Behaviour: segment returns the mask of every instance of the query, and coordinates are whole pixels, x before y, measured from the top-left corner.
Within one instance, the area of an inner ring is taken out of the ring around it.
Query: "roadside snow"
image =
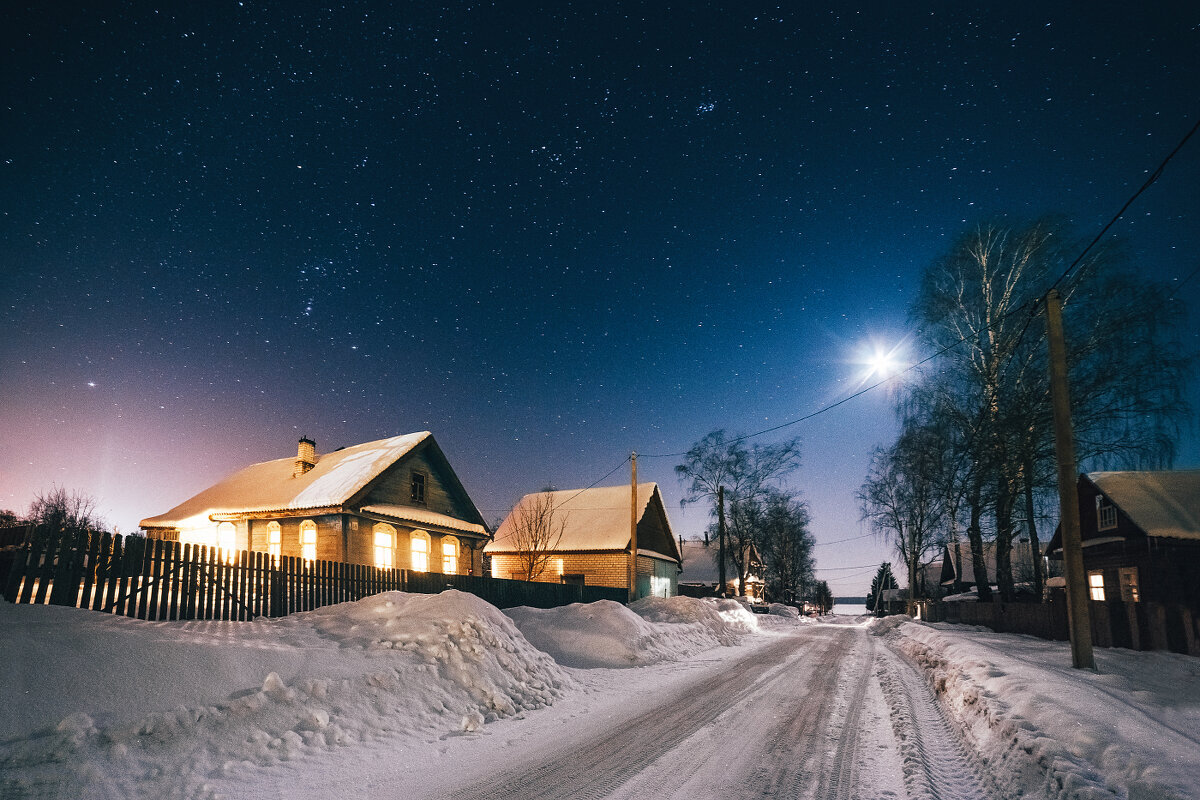
[[[1072,669],[1068,644],[962,626],[905,622],[899,616],[873,623],[878,634],[892,631],[893,644],[927,672],[932,686],[976,750],[982,754],[1011,796],[1020,788],[1039,783],[1046,797],[1088,800],[1116,797],[1140,800],[1200,797],[1200,659],[1168,653],[1096,648],[1097,671]]]
[[[1097,649],[1098,673],[1070,669],[1067,645],[965,627],[843,617],[818,621],[775,614],[754,615],[735,602],[647,598],[631,606],[599,602],[552,610],[514,609],[506,614],[473,596],[450,590],[439,595],[389,593],[276,621],[148,623],[68,608],[0,605],[0,798],[230,797],[311,800],[334,793],[356,797],[428,796],[429,790],[500,768],[568,736],[592,736],[611,720],[670,691],[680,696],[783,633],[821,642],[829,632],[861,625],[920,667],[969,746],[989,765],[1001,791],[1015,797],[1200,799],[1200,660],[1169,654]],[[866,694],[865,719],[888,719],[889,701],[874,684]]]

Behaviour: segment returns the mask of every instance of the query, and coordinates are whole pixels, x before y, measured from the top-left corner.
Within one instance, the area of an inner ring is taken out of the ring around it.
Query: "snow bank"
[[[897,647],[927,671],[932,686],[975,748],[993,765],[993,774],[1006,776],[1008,797],[1023,793],[1084,800],[1118,797],[1139,800],[1197,797],[1195,772],[1200,761],[1200,659],[1160,652],[1144,653],[1118,649],[1095,649],[1098,671],[1072,669],[1068,644],[992,632],[986,629],[912,623],[900,616],[872,622],[872,633],[890,634]]]
[[[514,608],[507,611],[529,643],[549,654],[561,665],[578,668],[629,667],[680,659],[716,646],[734,644],[740,636],[755,629],[754,617],[732,601],[716,601],[676,597],[667,599],[646,597],[629,607],[610,601],[571,605],[554,609]]]
[[[0,756],[0,797],[207,796],[209,776],[236,777],[247,769],[308,757],[386,734],[426,737],[477,729],[489,721],[548,705],[562,694],[571,681],[550,657],[530,645],[504,613],[472,595],[450,590],[436,596],[388,593],[283,619],[240,623],[144,623],[84,611],[0,603],[0,651],[7,653],[0,678],[0,706],[6,710]]]

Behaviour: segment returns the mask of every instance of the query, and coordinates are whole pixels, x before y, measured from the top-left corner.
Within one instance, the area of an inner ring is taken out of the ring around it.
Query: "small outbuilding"
[[[493,540],[484,549],[491,561],[491,577],[604,586],[629,590],[629,557],[632,531],[631,516],[636,508],[637,554],[637,580],[635,598],[650,596],[668,597],[676,595],[682,559],[672,533],[662,496],[656,483],[639,483],[635,501],[631,485],[536,493],[524,496],[497,529]],[[523,531],[534,517],[549,518],[542,523],[546,531],[533,546]],[[533,571],[527,567],[534,549],[539,563]]]
[[[720,547],[716,541],[685,540],[679,543],[682,557],[682,573],[679,579],[679,594],[695,597],[738,597],[738,569],[732,557],[731,546],[727,543],[725,555],[725,587],[720,587],[719,562]],[[760,603],[764,601],[763,563],[756,547],[750,543],[745,561],[747,568],[744,597],[752,602]]]

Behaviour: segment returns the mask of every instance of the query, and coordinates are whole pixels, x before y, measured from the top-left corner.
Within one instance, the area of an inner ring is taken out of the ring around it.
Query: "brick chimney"
[[[316,464],[317,459],[315,447],[315,442],[306,437],[299,439],[297,456],[294,465],[293,477],[298,477],[304,474],[313,468]]]

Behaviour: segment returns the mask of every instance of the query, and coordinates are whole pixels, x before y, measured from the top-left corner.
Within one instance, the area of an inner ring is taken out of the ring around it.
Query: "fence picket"
[[[163,542],[162,585],[160,598],[159,620],[173,620],[178,618],[178,599],[182,573],[182,555],[183,545],[178,542]]]
[[[123,616],[131,616],[136,604],[131,596],[132,575],[135,564],[140,562],[138,547],[141,540],[128,536],[124,536],[124,553],[120,568],[120,574],[119,599],[116,614]]]
[[[40,605],[46,602],[52,585],[54,573],[59,560],[59,554],[66,546],[65,536],[48,535],[37,580],[37,585],[34,603]]]

